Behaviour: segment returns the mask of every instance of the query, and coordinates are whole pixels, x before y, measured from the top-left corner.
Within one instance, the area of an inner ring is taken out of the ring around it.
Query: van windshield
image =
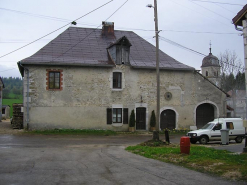
[[[216,124],[210,123],[208,123],[205,125],[200,129],[210,129]]]

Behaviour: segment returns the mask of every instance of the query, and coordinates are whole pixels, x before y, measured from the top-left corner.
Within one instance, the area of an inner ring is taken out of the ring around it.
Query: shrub
[[[135,114],[133,109],[130,116],[129,125],[129,127],[135,127],[135,121],[136,123],[135,118]]]
[[[151,114],[150,125],[151,127],[155,127],[156,123],[156,119],[154,109]]]

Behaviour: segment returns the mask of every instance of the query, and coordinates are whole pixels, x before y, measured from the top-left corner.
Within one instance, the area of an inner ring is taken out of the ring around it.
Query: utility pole
[[[246,113],[245,118],[245,149],[244,147],[243,152],[247,153],[247,141],[246,130],[247,124],[246,126],[247,122],[247,13],[245,16],[245,20],[242,21],[243,27],[243,31],[244,47],[245,63],[245,77],[246,88],[245,90],[246,92],[245,103],[246,101],[245,105],[245,109]]]
[[[153,4],[148,4],[147,7],[152,8],[154,8],[154,14],[155,28],[156,46],[156,72],[157,90],[157,97],[156,118],[156,122],[158,126],[158,131],[154,131],[153,134],[153,140],[159,140],[159,136],[160,122],[160,82],[159,65],[159,38],[158,21],[157,4],[157,0],[154,0],[154,6],[151,5]],[[157,126],[156,127],[157,129]]]
[[[157,0],[154,0],[154,9],[155,25],[155,29],[156,45],[156,68],[157,84],[157,100],[156,117],[156,121],[158,125],[158,131],[160,128],[160,82],[159,65],[159,38],[158,21],[157,4]]]

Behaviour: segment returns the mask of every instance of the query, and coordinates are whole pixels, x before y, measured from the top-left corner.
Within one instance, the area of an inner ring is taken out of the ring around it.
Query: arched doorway
[[[212,104],[206,103],[202,103],[204,104],[199,105],[196,110],[196,123],[197,129],[199,129],[207,123],[213,120],[214,120],[215,116],[214,115],[214,106]]]
[[[174,111],[170,109],[165,109],[167,110],[162,111],[160,115],[160,126],[161,130],[163,130],[167,128],[167,129],[171,130],[176,128],[176,115],[175,111]]]

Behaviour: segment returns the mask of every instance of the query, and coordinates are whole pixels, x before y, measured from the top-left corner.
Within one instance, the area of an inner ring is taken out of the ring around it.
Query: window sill
[[[112,89],[112,91],[122,91],[124,89]]]
[[[112,126],[116,127],[120,127],[123,126],[123,123],[112,123]]]

